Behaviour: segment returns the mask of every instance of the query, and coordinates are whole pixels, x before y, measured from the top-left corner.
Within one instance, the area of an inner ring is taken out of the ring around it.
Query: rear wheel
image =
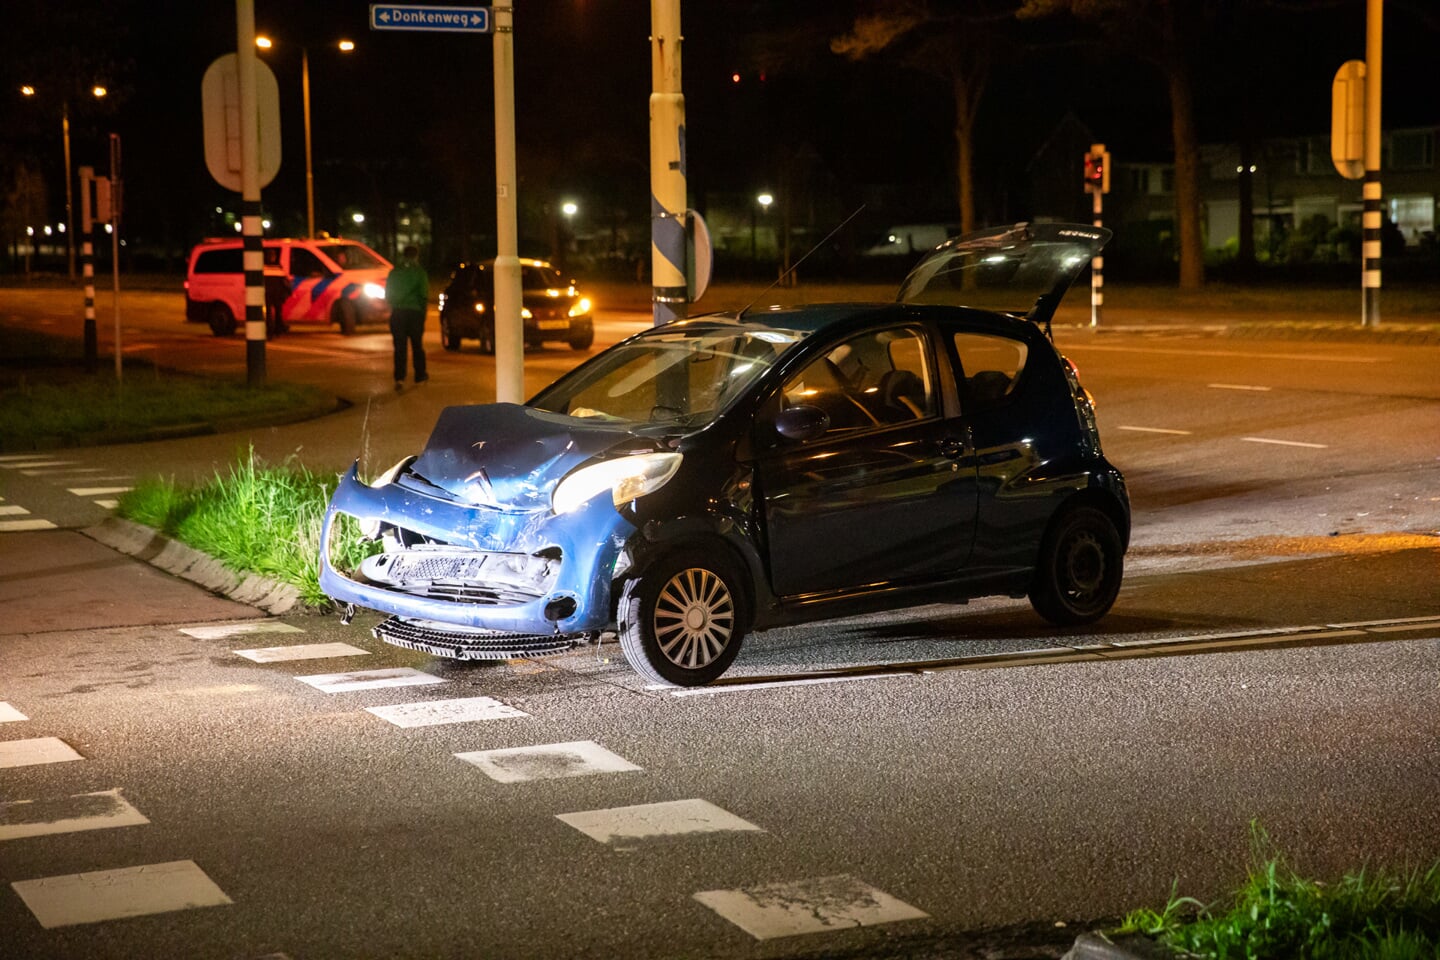
[[[233,334],[236,329],[236,320],[227,306],[219,302],[214,302],[207,307],[205,316],[214,336],[226,337]]]
[[[1029,596],[1032,606],[1044,618],[1057,625],[1070,626],[1093,622],[1106,614],[1116,600],[1123,575],[1123,546],[1116,525],[1103,511],[1092,507],[1078,507],[1057,515],[1043,541]]]
[[[639,576],[626,582],[618,607],[617,619],[620,644],[628,662],[641,676],[656,683],[689,687],[707,684],[721,675],[737,656],[745,634],[737,576],[730,565],[712,551],[681,550],[660,558]]]
[[[347,336],[355,334],[358,322],[357,310],[353,302],[346,300],[341,300],[334,305],[331,312],[331,321],[338,324],[342,334]]]
[[[459,334],[454,331],[446,316],[443,313],[440,318],[440,331],[443,348],[448,351],[454,352],[459,350],[461,346],[461,338]]]

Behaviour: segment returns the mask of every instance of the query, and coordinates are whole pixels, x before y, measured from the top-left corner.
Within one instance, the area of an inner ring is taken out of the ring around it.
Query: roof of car
[[[882,302],[845,302],[785,306],[751,307],[739,314],[721,313],[703,315],[676,322],[690,324],[710,323],[719,326],[745,325],[814,334],[850,326],[860,326],[875,322],[900,322],[907,318],[942,315],[1026,336],[1040,333],[1036,325],[1023,319],[983,310],[943,305],[922,305]]]

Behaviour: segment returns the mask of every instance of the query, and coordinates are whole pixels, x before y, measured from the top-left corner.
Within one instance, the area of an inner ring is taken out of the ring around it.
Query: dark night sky
[[[844,29],[855,4],[844,0],[686,0],[683,11],[688,157],[693,197],[773,186],[777,152],[809,144],[838,193],[858,182],[914,184],[912,205],[953,192],[950,107],[936,88],[884,58],[855,65],[829,53],[825,40]],[[470,210],[477,230],[493,207],[492,40],[479,36],[379,33],[368,30],[368,4],[351,0],[256,0],[256,31],[276,37],[278,48],[264,56],[280,82],[285,154],[281,172],[265,193],[267,209],[304,214],[299,44],[310,47],[317,185],[322,204],[381,193],[430,197],[432,205]],[[0,39],[0,68],[10,91],[40,62],[54,72],[68,48],[82,48],[81,61],[110,57],[117,96],[99,113],[87,102],[73,108],[75,163],[103,165],[103,132],[117,128],[124,137],[131,230],[180,248],[194,241],[204,211],[231,201],[203,169],[199,86],[208,62],[235,48],[235,14],[231,0],[75,0],[63,4],[2,0],[11,29]],[[517,113],[522,199],[581,194],[591,210],[608,204],[644,218],[648,193],[649,3],[644,0],[516,0]],[[1066,111],[1074,111],[1120,159],[1170,160],[1169,114],[1164,85],[1155,69],[1079,46],[1017,57],[995,71],[980,122],[980,188],[993,190],[1024,164]],[[1267,134],[1327,134],[1330,80],[1342,59],[1363,57],[1364,0],[1339,0],[1302,15],[1277,13],[1254,0],[1231,0],[1237,26],[1206,53],[1197,70],[1197,109],[1203,142],[1234,137],[1242,103],[1252,104]],[[1385,125],[1437,123],[1440,111],[1433,103],[1434,27],[1392,1],[1387,22]],[[48,155],[59,151],[57,118],[36,125],[37,105],[8,94],[0,104],[0,149]],[[785,53],[760,79],[754,60],[784,35]],[[357,52],[343,56],[327,46],[344,35],[356,40]],[[1073,40],[1075,29],[1058,23],[1049,38]]]

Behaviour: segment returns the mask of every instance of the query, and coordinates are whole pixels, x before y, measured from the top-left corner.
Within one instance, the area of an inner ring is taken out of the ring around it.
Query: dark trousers
[[[407,364],[407,343],[413,351],[414,377],[416,383],[427,380],[426,359],[422,341],[424,328],[425,312],[423,308],[397,308],[392,308],[390,326],[394,347],[394,379],[399,382],[405,379]]]

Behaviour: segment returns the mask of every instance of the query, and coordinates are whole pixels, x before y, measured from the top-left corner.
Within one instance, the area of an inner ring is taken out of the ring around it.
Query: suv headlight
[[[383,300],[385,296],[385,289],[384,285],[373,282],[368,282],[363,285],[362,290],[364,295],[372,299]]]
[[[556,487],[552,495],[552,508],[556,514],[564,514],[578,509],[594,497],[607,490],[611,491],[612,501],[617,507],[659,489],[672,478],[682,462],[682,454],[670,452],[635,455],[598,463],[578,469],[563,479]]]
[[[568,312],[568,316],[572,318],[582,316],[589,313],[592,308],[591,301],[587,298],[582,298],[571,306]]]

